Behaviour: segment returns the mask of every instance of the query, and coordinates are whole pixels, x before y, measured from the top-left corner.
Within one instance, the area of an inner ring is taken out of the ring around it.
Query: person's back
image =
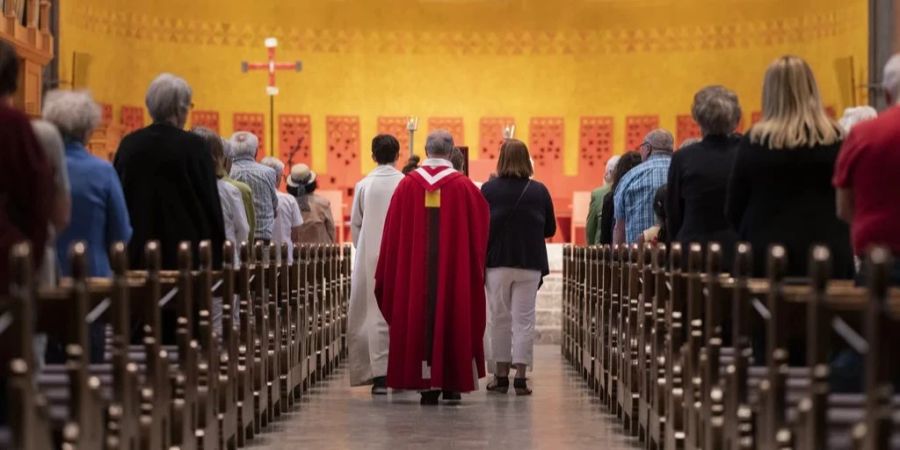
[[[330,201],[326,198],[316,194],[308,194],[307,196],[309,209],[305,210],[301,208],[303,223],[300,227],[300,237],[299,242],[306,243],[316,243],[329,244],[335,242],[335,234],[333,218]]]
[[[654,226],[656,222],[653,207],[653,203],[657,190],[667,183],[674,142],[672,135],[668,131],[660,129],[649,132],[640,148],[645,161],[628,172],[620,181],[614,194],[615,236],[614,242],[631,244],[637,242],[644,230]]]
[[[900,107],[894,106],[875,119],[857,124],[844,144],[834,177],[834,184],[842,188],[853,189],[853,207],[852,228],[853,242],[856,254],[861,256],[871,245],[887,245],[895,255],[900,255],[900,165]]]
[[[128,242],[132,233],[123,192],[116,173],[112,165],[92,155],[80,143],[70,142],[66,145],[66,158],[71,182],[72,214],[70,224],[57,238],[57,253],[60,260],[60,272],[67,277],[71,269],[66,261],[69,247],[73,242],[83,240],[87,242],[87,252],[90,275],[99,277],[111,275],[111,269],[107,254],[112,243],[119,241]]]
[[[725,205],[729,178],[740,137],[733,136],[710,136],[698,143],[682,149],[675,153],[672,158],[668,188],[670,203],[678,206],[670,209],[670,224],[669,231],[672,239],[683,243],[716,241],[724,245],[733,246],[734,238],[731,225],[725,217]]]
[[[121,180],[135,234],[128,249],[133,268],[146,267],[143,257],[146,241],[160,240],[163,268],[177,267],[177,246],[182,240],[196,244],[205,239],[212,239],[213,249],[217,261],[221,260],[221,249],[224,238],[224,226],[212,160],[205,148],[201,138],[168,124],[156,123],[126,136],[119,145],[114,164]]]
[[[422,404],[436,404],[442,389],[445,400],[458,401],[460,392],[469,392],[478,387],[472,375],[485,376],[483,341],[486,313],[484,279],[489,220],[488,206],[478,188],[467,178],[453,169],[448,159],[453,147],[452,137],[445,130],[432,133],[426,141],[426,153],[433,157],[402,180],[395,191],[387,216],[376,273],[375,294],[384,317],[390,328],[390,346],[387,383],[391,388],[423,390]],[[408,345],[412,341],[424,345]]]

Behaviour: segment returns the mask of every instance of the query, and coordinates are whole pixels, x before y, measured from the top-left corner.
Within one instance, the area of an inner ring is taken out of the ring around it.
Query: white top
[[[239,248],[241,242],[249,241],[249,225],[240,190],[238,188],[222,179],[218,179],[217,184],[223,215],[225,230],[225,238],[233,242],[235,249]],[[234,260],[235,265],[239,265],[239,254],[235,251]]]
[[[288,264],[292,264],[293,260],[293,244],[291,234],[292,228],[297,227],[303,224],[303,218],[295,197],[289,194],[281,192],[277,192],[278,203],[277,210],[277,214],[273,229],[273,242],[276,244],[279,254],[282,243],[288,243]]]

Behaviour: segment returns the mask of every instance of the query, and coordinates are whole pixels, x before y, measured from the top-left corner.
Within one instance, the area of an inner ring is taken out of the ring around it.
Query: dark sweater
[[[483,185],[481,190],[490,207],[491,218],[487,262],[486,266],[490,268],[505,267],[538,270],[545,276],[549,271],[545,239],[553,236],[556,232],[556,223],[552,201],[548,190],[542,183],[532,180],[522,195],[528,181],[526,178],[493,178]],[[516,203],[521,195],[521,200],[516,207]]]

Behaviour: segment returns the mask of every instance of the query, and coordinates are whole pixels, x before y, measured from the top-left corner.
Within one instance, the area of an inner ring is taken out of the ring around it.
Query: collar
[[[396,173],[400,173],[394,166],[389,164],[379,165],[369,173],[376,176],[394,175]]]
[[[670,152],[654,152],[649,155],[646,161],[657,159],[667,158],[667,159],[672,157],[672,153]]]
[[[449,160],[437,158],[427,158],[422,162],[422,166],[437,167],[447,167],[452,168],[453,166]]]
[[[77,141],[72,140],[65,142],[65,151],[70,152],[80,152],[89,153],[85,146],[81,143]]]

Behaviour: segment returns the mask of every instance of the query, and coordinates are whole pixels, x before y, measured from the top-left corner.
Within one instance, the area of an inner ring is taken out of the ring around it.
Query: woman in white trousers
[[[527,383],[526,370],[533,365],[533,345],[535,329],[535,307],[537,292],[544,276],[549,273],[545,239],[553,236],[557,230],[551,196],[545,185],[531,179],[533,170],[527,147],[523,142],[511,138],[502,145],[498,161],[497,176],[483,185],[482,192],[491,208],[491,222],[487,263],[486,286],[489,313],[485,340],[489,370],[494,373],[494,378],[487,386],[488,391],[506,394],[509,389],[509,376],[511,367],[517,368],[513,386],[517,395],[529,395],[533,392]]]

